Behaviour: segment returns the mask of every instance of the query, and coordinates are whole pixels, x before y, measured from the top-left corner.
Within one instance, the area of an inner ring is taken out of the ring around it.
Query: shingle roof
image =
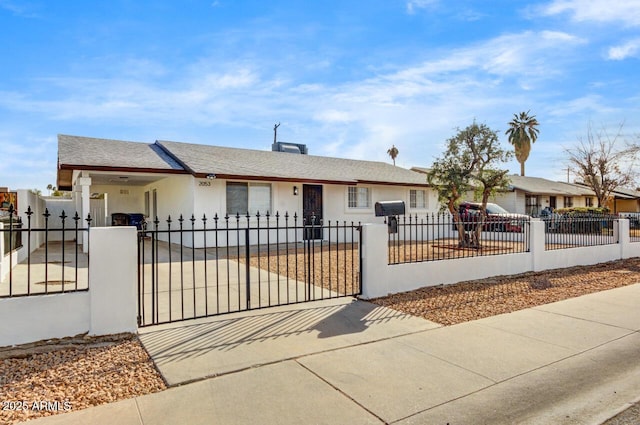
[[[292,180],[316,182],[331,182],[347,184],[354,184],[359,182],[370,183],[426,186],[426,177],[422,174],[381,162],[357,160],[287,153],[234,148],[165,141],[158,141],[154,144],[63,135],[58,135],[59,169],[113,169],[135,171],[177,172],[184,171],[199,176],[211,174],[226,178],[239,178],[273,180]]]
[[[614,195],[621,198],[632,199],[639,199],[640,197],[640,191],[632,189],[621,188],[617,188],[617,189],[613,191]]]
[[[403,168],[380,162],[296,154],[290,153],[244,149],[163,141],[155,142],[168,151],[187,168],[195,174],[204,175],[212,173],[218,176],[274,179],[348,183],[373,182],[385,184],[427,185],[424,175]]]
[[[143,143],[65,135],[58,135],[58,165],[63,168],[84,167],[101,167],[123,169],[139,169],[164,171],[175,170],[183,170],[179,163],[172,158],[157,146]]]
[[[574,184],[554,181],[542,178],[516,175],[509,175],[510,183],[510,187],[530,193],[535,194],[560,195],[563,196],[594,196],[593,191],[586,187]]]
[[[509,188],[512,190],[517,189],[528,193],[535,194],[555,195],[564,196],[594,196],[593,191],[585,186],[581,185],[554,181],[538,177],[522,176],[516,174],[506,176],[510,181]],[[431,170],[429,168],[419,167],[410,168],[414,171],[426,174]]]
[[[612,191],[612,196],[613,194],[616,198],[625,199],[640,199],[640,191],[632,189],[624,188],[617,188]],[[579,186],[588,187],[585,183],[575,183]]]

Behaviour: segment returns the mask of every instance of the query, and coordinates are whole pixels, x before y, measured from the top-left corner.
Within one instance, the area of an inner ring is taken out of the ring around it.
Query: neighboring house
[[[625,212],[640,212],[640,191],[636,190],[619,188],[614,191],[611,195],[611,199],[607,204],[608,209],[614,213]]]
[[[510,182],[508,191],[499,193],[495,198],[495,202],[511,212],[526,214],[537,217],[544,208],[549,207],[553,209],[572,207],[592,207],[597,206],[597,200],[592,190],[586,187],[579,185],[549,180],[544,178],[515,175],[508,175]]]
[[[508,190],[499,193],[489,200],[512,212],[537,217],[546,206],[554,209],[568,207],[582,207],[597,206],[597,200],[592,190],[584,186],[554,181],[542,178],[516,175],[508,175],[510,181]],[[428,174],[429,168],[413,167],[412,170],[423,173]],[[473,193],[468,193],[464,201],[473,201]]]
[[[352,222],[382,222],[382,218],[374,218],[374,202],[389,200],[404,200],[409,214],[421,214],[438,210],[437,195],[428,186],[424,175],[386,163],[316,156],[297,153],[253,150],[165,141],[157,141],[153,144],[58,135],[58,187],[62,190],[73,190],[78,211],[100,217],[109,226],[112,213],[142,213],[148,217],[166,220],[169,215],[174,221],[182,214],[188,219],[193,213],[196,218],[242,214],[288,214],[292,218],[295,213],[300,223],[311,218]]]

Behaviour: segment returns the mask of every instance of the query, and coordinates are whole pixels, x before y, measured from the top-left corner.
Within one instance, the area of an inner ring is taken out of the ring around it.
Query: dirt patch
[[[340,295],[351,295],[359,293],[359,255],[357,243],[339,244],[315,244],[309,249],[297,249],[286,251],[282,250],[261,255],[253,254],[250,259],[250,265],[288,278],[295,281],[306,282],[310,279],[314,285],[328,290]],[[243,257],[237,260],[242,263],[246,261]]]

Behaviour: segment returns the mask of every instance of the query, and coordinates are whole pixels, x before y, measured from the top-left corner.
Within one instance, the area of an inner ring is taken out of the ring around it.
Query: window
[[[427,199],[426,190],[410,190],[410,194],[409,207],[413,209],[423,209],[427,208]]]
[[[242,215],[248,213],[255,216],[259,211],[261,215],[271,211],[271,184],[267,183],[254,183],[232,182],[227,182],[226,187],[226,212],[231,215],[241,214]]]
[[[540,201],[540,197],[537,195],[525,195],[525,199],[526,213],[531,216],[536,217],[537,217],[539,213]]]
[[[369,188],[364,187],[360,187],[350,186],[348,189],[348,208],[370,208],[371,204],[370,197],[370,192]]]
[[[150,193],[149,191],[145,191],[144,194],[144,214],[146,217],[150,217]]]
[[[588,197],[584,200],[586,200],[586,207],[593,207],[594,205],[593,198],[589,197]]]
[[[564,207],[567,208],[573,207],[573,198],[568,196],[565,196],[564,199]]]

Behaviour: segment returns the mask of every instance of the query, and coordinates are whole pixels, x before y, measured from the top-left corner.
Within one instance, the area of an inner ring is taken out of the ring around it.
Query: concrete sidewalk
[[[339,300],[245,313],[221,318],[145,330],[140,337],[168,381],[175,386],[163,392],[37,420],[31,423],[58,424],[289,424],[312,423],[335,424],[386,423],[415,424],[600,424],[640,397],[640,284],[634,285],[449,327],[444,327],[360,301]]]

